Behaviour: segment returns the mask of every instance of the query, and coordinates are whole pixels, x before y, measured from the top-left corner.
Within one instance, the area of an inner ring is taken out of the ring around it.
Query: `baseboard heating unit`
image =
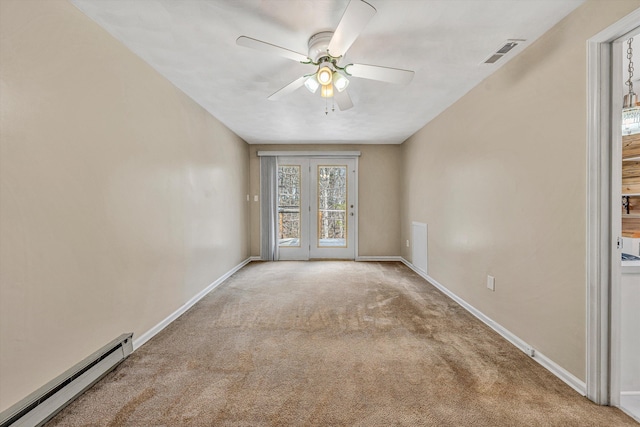
[[[90,387],[125,359],[133,350],[132,333],[123,334],[36,391],[6,410],[0,413],[0,427],[41,426],[72,401],[79,395]]]

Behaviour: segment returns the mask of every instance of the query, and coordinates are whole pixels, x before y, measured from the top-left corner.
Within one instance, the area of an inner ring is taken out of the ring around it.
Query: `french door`
[[[279,258],[283,260],[332,259],[355,259],[355,221],[357,209],[356,202],[356,167],[354,158],[315,158],[282,157],[278,158],[278,185],[277,210]]]

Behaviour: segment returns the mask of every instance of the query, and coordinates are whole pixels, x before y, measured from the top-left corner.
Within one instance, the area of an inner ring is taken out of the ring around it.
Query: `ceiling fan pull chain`
[[[625,83],[628,87],[628,94],[625,95],[623,99],[623,109],[632,108],[636,107],[637,103],[637,96],[634,92],[633,87],[633,83],[632,78],[634,73],[633,54],[633,50],[632,46],[633,38],[627,40],[628,46],[627,50],[628,68],[628,79]]]
[[[633,83],[632,79],[634,72],[634,66],[632,58],[633,58],[633,51],[632,46],[633,38],[628,39],[627,58],[629,62],[628,65],[628,73],[629,77],[626,83],[626,84],[629,88],[629,93],[633,93]]]

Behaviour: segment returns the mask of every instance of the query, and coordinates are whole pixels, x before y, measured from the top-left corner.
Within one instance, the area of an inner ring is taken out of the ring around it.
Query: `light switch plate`
[[[495,278],[492,276],[488,275],[487,278],[487,288],[491,290],[491,291],[495,291]]]

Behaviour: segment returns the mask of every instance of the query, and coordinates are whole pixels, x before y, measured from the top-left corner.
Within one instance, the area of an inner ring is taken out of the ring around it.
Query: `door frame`
[[[361,151],[267,151],[261,150],[256,152],[258,157],[266,156],[281,157],[288,157],[307,158],[311,159],[318,158],[353,158],[355,165],[355,177],[353,198],[356,211],[355,220],[353,224],[354,250],[354,259],[357,259],[359,254],[358,243],[358,231],[359,215],[357,214],[359,205],[358,198],[359,191],[358,188],[359,174],[358,170],[359,166],[359,158],[361,155]],[[261,239],[265,238],[264,235],[261,224]]]
[[[588,398],[598,404],[620,406],[619,301],[621,271],[620,266],[620,253],[616,246],[616,237],[620,235],[620,223],[611,219],[618,215],[621,207],[613,200],[620,200],[621,188],[613,174],[622,168],[615,160],[621,158],[621,118],[613,114],[614,110],[622,112],[622,80],[618,76],[622,76],[622,64],[621,39],[635,30],[640,22],[640,9],[637,9],[588,40],[587,45],[587,195],[586,265],[587,291],[587,320],[586,393]]]

